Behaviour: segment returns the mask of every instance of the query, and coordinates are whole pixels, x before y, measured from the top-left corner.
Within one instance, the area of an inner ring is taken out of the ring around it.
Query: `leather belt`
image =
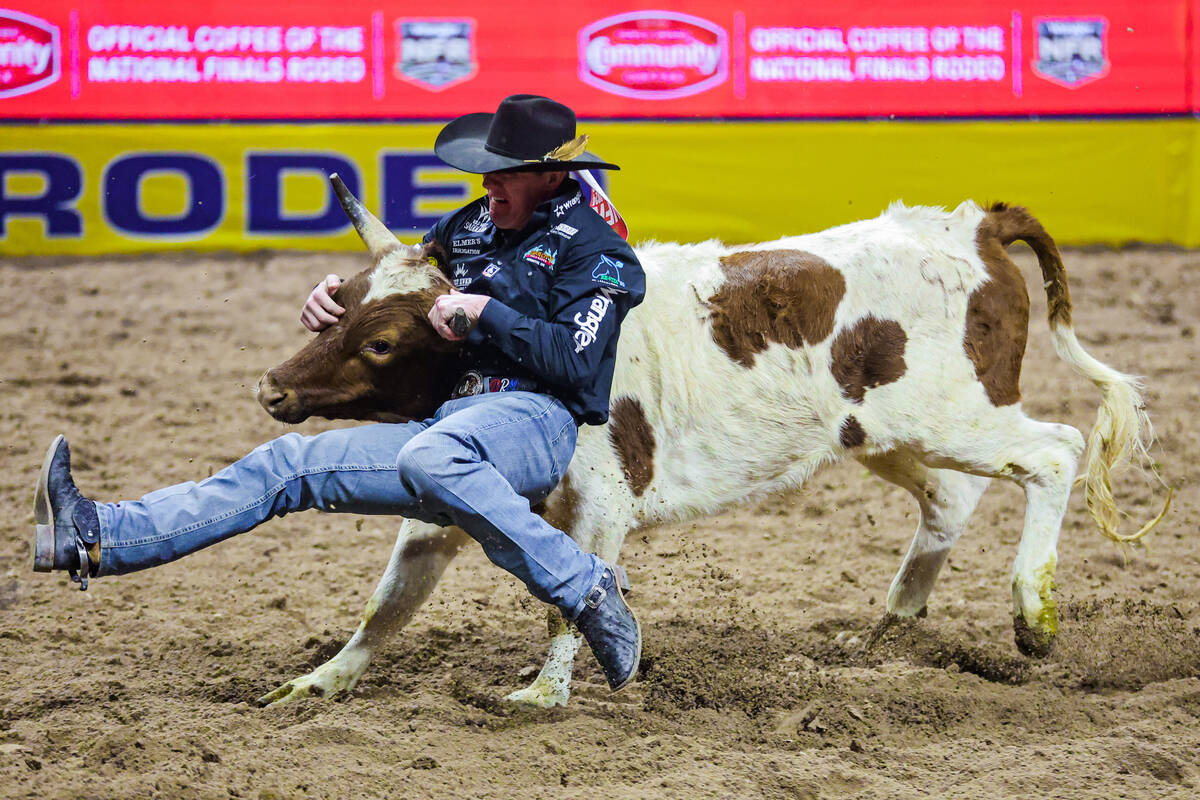
[[[528,378],[521,377],[485,376],[474,370],[470,370],[462,375],[451,394],[451,399],[455,399],[487,393],[519,391],[540,392],[541,388],[536,382]]]

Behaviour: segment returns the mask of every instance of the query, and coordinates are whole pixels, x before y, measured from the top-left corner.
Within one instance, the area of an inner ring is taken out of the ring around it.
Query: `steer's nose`
[[[279,387],[269,371],[261,377],[258,385],[257,396],[260,403],[265,410],[274,417],[279,419],[285,416],[287,407],[294,398],[294,392],[290,389]]]

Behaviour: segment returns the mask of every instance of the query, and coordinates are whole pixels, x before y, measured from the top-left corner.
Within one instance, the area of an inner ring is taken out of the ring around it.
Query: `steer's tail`
[[[1065,268],[1055,243],[1039,222],[1023,208],[997,203],[989,208],[983,225],[1005,246],[1018,239],[1025,241],[1037,255],[1047,296],[1049,324],[1056,353],[1077,372],[1092,381],[1104,393],[1095,424],[1088,436],[1084,457],[1086,469],[1077,480],[1084,483],[1087,508],[1104,536],[1121,545],[1138,541],[1164,517],[1171,503],[1170,490],[1159,515],[1132,534],[1118,533],[1120,519],[1112,491],[1112,474],[1115,468],[1131,458],[1141,465],[1151,463],[1147,450],[1154,436],[1141,394],[1142,384],[1138,378],[1118,372],[1087,353],[1076,338],[1071,321],[1072,310]]]

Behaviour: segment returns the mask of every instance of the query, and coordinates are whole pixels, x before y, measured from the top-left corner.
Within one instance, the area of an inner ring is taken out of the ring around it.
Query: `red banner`
[[[1191,0],[1188,4],[1187,15],[1189,27],[1187,37],[1190,53],[1186,68],[1186,89],[1190,98],[1191,112],[1200,114],[1200,81],[1197,77],[1197,70],[1200,70],[1200,0]]]
[[[449,0],[431,14],[427,3],[413,9],[358,0],[244,3],[230,0],[176,6],[129,0],[17,0],[0,9],[0,119],[440,119],[493,107],[507,93],[534,91],[564,100],[586,118],[981,116],[1061,114],[1179,113],[1200,108],[1194,77],[1197,0],[1150,2],[1055,0],[1005,3],[969,0],[954,4],[920,0],[900,4],[694,0],[654,10],[636,9],[625,3],[525,2],[519,10],[480,0]]]

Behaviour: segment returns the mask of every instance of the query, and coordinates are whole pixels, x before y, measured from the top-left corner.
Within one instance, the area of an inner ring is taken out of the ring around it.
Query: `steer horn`
[[[344,210],[375,261],[377,263],[386,255],[401,246],[400,240],[379,220],[370,212],[346,186],[336,172],[328,177]]]

